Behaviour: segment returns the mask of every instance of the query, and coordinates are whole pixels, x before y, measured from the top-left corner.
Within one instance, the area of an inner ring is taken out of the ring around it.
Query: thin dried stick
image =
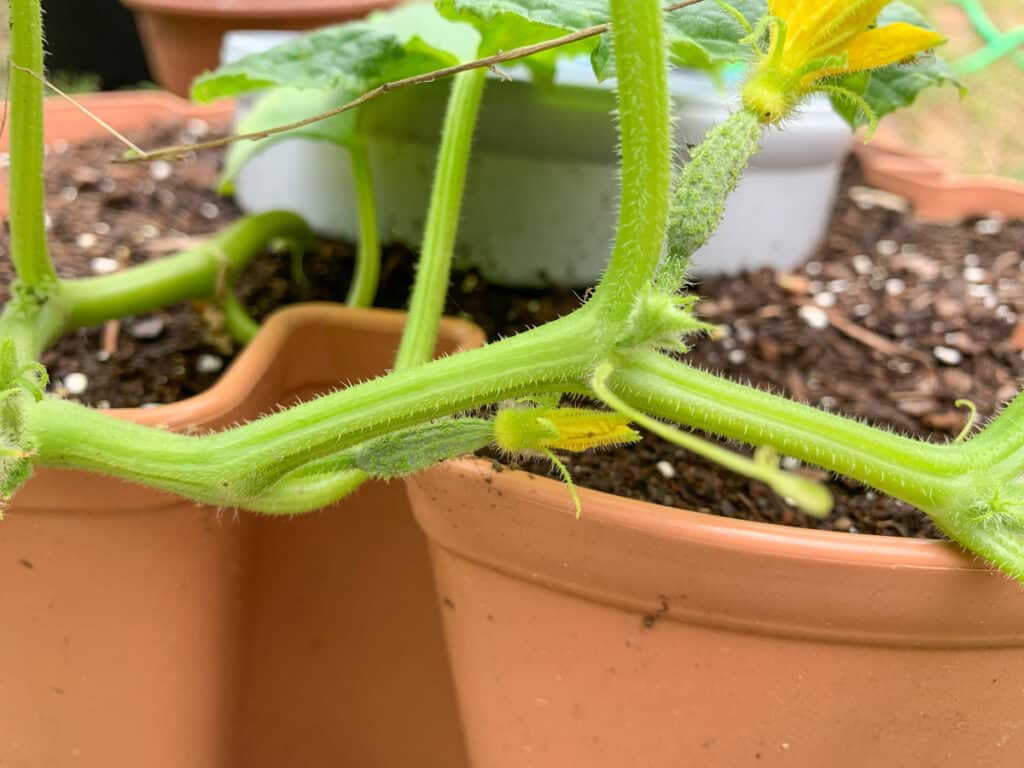
[[[61,97],[65,99],[112,135],[122,142],[132,151],[138,153],[144,153],[144,151],[105,121],[78,101],[37,72],[10,61],[10,67],[26,73],[37,79]]]

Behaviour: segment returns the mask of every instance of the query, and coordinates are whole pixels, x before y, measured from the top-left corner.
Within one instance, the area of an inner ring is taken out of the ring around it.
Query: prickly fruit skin
[[[758,118],[745,109],[735,113],[723,123],[710,131],[680,174],[673,197],[667,240],[667,251],[663,268],[663,278],[659,281],[664,287],[678,288],[684,280],[689,261],[693,254],[708,241],[721,222],[727,198],[735,189],[745,168],[758,149],[761,135],[761,128]]]

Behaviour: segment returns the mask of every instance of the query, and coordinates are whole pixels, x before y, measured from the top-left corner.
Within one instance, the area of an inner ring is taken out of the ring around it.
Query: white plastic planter
[[[457,248],[458,263],[475,266],[490,281],[508,285],[585,287],[597,282],[608,258],[617,214],[618,184],[613,92],[608,84],[598,85],[586,61],[563,64],[553,87],[540,87],[521,81],[488,84],[477,130]],[[713,274],[763,266],[791,267],[809,255],[824,232],[851,134],[825,100],[812,102],[784,133],[772,131],[729,205],[723,227],[694,260],[698,273]],[[422,235],[449,83],[438,83],[394,93],[366,106],[363,120],[376,189],[382,241],[418,246]],[[292,140],[276,145],[247,163],[236,182],[236,200],[249,213],[281,208],[298,212],[324,235],[354,239],[358,230],[351,170],[346,151],[328,143]],[[682,152],[729,112],[729,101],[702,75],[675,72],[671,81],[677,106],[678,142]],[[225,61],[281,41],[266,33],[235,32],[225,38]]]

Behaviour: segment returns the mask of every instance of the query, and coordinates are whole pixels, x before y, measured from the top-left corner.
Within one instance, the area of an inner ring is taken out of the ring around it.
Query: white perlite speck
[[[70,374],[64,378],[63,383],[64,388],[69,395],[76,396],[82,395],[87,391],[89,384],[89,380],[87,376],[80,372],[76,372]]]
[[[830,308],[835,306],[837,302],[835,294],[827,291],[823,292],[817,293],[813,298],[817,305],[823,308]]]
[[[94,233],[90,233],[83,233],[77,236],[76,240],[76,244],[79,248],[88,249],[95,247],[99,241],[97,237]]]
[[[899,244],[892,240],[885,239],[879,241],[876,245],[876,250],[879,255],[884,256],[893,256],[899,252],[900,248]]]
[[[963,271],[963,276],[966,281],[973,283],[984,283],[988,278],[987,274],[984,269],[976,266],[968,266]]]
[[[806,305],[797,310],[800,317],[812,328],[816,330],[824,330],[830,325],[830,321],[826,312],[817,306]]]
[[[979,235],[990,236],[997,235],[1003,230],[1003,223],[1000,219],[992,218],[986,218],[978,221],[975,225],[975,230]]]
[[[859,254],[854,256],[852,261],[854,269],[858,275],[867,275],[871,273],[874,265],[870,257],[865,254]]]
[[[891,278],[885,281],[884,286],[886,293],[891,296],[898,296],[904,293],[906,289],[906,285],[904,281],[898,278]]]
[[[218,356],[210,354],[202,354],[197,358],[196,365],[196,370],[202,374],[210,374],[219,372],[223,367],[223,360]]]
[[[107,257],[96,257],[90,260],[90,268],[93,273],[97,275],[108,275],[117,272],[120,268],[120,263],[115,259]]]
[[[671,463],[665,460],[662,460],[656,463],[656,468],[661,475],[667,479],[671,479],[675,478],[677,474],[676,471]]]
[[[167,179],[173,174],[173,167],[167,161],[159,160],[152,163],[150,167],[150,175],[153,180],[158,181],[162,181]]]
[[[958,350],[950,347],[942,346],[938,346],[933,349],[933,354],[938,361],[947,365],[954,366],[959,365],[963,359],[962,353]]]

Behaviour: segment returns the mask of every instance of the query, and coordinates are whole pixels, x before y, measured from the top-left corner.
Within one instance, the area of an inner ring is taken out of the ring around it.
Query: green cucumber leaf
[[[436,0],[436,5],[441,14],[452,20],[467,22],[477,28],[482,37],[481,54],[487,55],[547,41],[564,35],[607,22],[609,18],[608,0]],[[559,58],[592,55],[599,45],[600,38],[594,37],[529,57],[523,61],[539,79],[549,80],[553,77],[555,64]]]
[[[666,14],[666,34],[672,61],[677,65],[697,69],[715,71],[732,62],[749,60],[753,53],[750,44],[739,42],[748,35],[747,31],[734,17],[711,0]],[[738,10],[752,27],[767,13],[766,0],[731,0],[730,4]]]
[[[342,90],[330,92],[319,90],[280,88],[269,92],[257,101],[236,127],[236,133],[253,133],[274,128],[295,121],[297,116],[318,114],[349,102],[360,94]],[[237,142],[229,147],[219,184],[219,194],[228,195],[234,193],[234,181],[243,166],[252,158],[280,141],[298,138],[317,141],[325,141],[346,147],[356,138],[357,110],[351,110],[318,122],[259,140]]]
[[[483,50],[488,51],[508,50],[545,41],[607,22],[609,18],[609,0],[437,0],[438,9],[448,18],[469,22],[478,28],[483,36]],[[751,47],[739,41],[748,33],[732,16],[710,0],[666,14],[666,34],[673,62],[682,66],[713,71],[727,63],[750,58]],[[611,37],[606,34],[533,57],[529,62],[536,69],[551,68],[558,56],[590,55],[598,79],[604,79],[614,74],[614,58],[611,52]],[[735,0],[733,4],[753,26],[766,12],[766,0]]]
[[[192,99],[203,102],[275,86],[305,89],[342,90],[358,94],[383,83],[450,66],[473,59],[479,46],[480,35],[471,26],[446,20],[430,7],[414,5],[386,13],[374,14],[370,19],[325,28],[297,37],[267,51],[247,56],[197,78],[192,89]]]
[[[839,81],[842,86],[862,96],[880,118],[897,110],[911,105],[923,90],[948,84],[957,87],[963,96],[966,90],[947,64],[936,53],[919,56],[907,64],[896,64],[868,73],[854,73]],[[932,28],[920,13],[904,2],[893,2],[883,10],[878,19],[879,27],[901,21],[929,29]],[[854,129],[867,123],[867,119],[855,104],[841,98],[832,97],[833,106],[838,114]]]

